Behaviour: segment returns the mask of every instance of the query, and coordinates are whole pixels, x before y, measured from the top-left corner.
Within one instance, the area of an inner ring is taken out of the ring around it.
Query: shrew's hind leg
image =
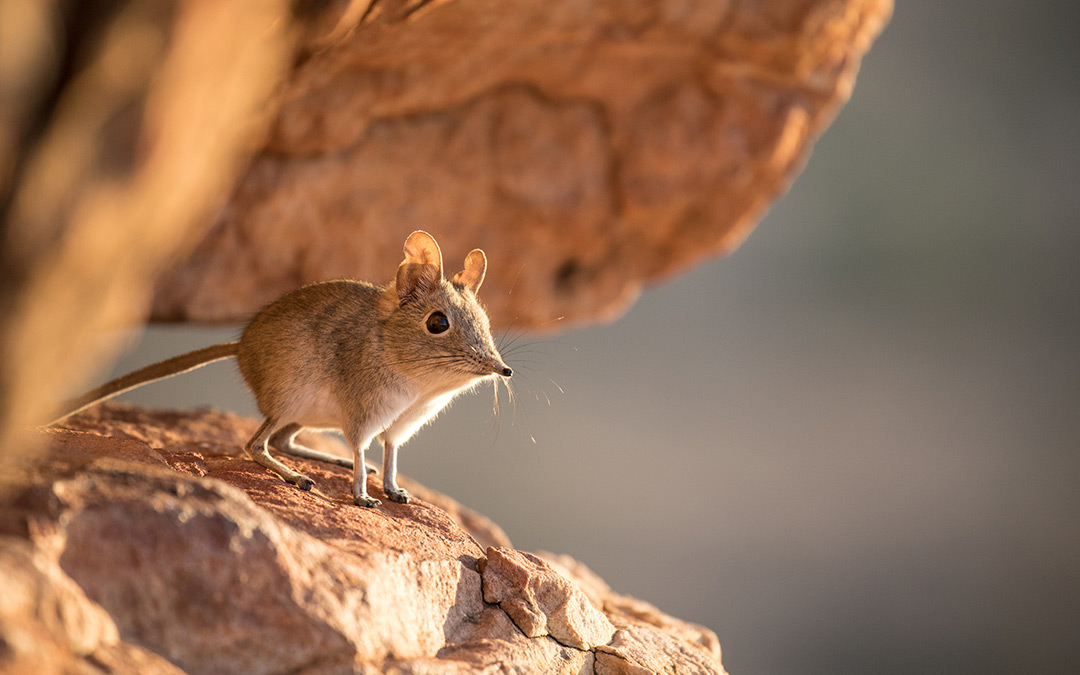
[[[371,441],[374,434],[369,430],[361,428],[354,428],[345,431],[346,439],[352,449],[354,460],[352,492],[354,503],[359,506],[374,508],[380,505],[381,501],[369,495],[367,489],[367,472],[363,469],[366,467],[365,456],[366,450]]]
[[[311,490],[314,485],[313,480],[286,466],[272,457],[269,453],[267,445],[269,440],[279,435],[274,433],[278,428],[276,420],[268,418],[245,446],[245,450],[251,459],[273,472],[288,483],[293,484],[305,491]],[[286,425],[283,429],[293,425]]]
[[[295,440],[297,435],[303,428],[300,424],[291,423],[275,431],[270,437],[268,442],[270,447],[278,451],[295,456],[336,465],[351,469],[353,468],[353,459],[332,454],[306,447]],[[379,470],[369,465],[366,473],[377,473]]]

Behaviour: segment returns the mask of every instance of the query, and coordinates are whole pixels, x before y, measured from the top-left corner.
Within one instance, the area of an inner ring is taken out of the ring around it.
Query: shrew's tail
[[[67,411],[48,424],[51,426],[88,407],[149,383],[187,372],[216,361],[237,356],[239,342],[229,342],[210,346],[174,357],[145,367],[115,379],[77,398],[66,402],[61,409]]]

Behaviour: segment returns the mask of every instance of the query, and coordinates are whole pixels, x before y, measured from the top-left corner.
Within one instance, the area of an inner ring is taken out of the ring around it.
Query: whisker
[[[523,262],[516,273],[507,293],[508,296],[512,294],[518,280],[524,268],[528,261]]]

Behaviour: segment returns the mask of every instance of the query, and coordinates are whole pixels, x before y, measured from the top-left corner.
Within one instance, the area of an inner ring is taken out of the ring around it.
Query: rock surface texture
[[[292,488],[242,456],[239,449],[256,425],[255,421],[216,413],[153,413],[120,406],[107,406],[70,420],[69,429],[49,431],[47,455],[5,477],[11,484],[0,514],[0,667],[3,673],[572,673],[722,673],[719,643],[712,631],[669,617],[648,604],[615,593],[583,565],[565,556],[533,555],[513,550],[504,533],[487,519],[414,483],[402,482],[418,499],[406,506],[386,501],[380,509],[364,509],[351,504],[347,470],[297,459],[317,486],[309,493]]]
[[[343,1],[306,4],[319,9],[303,17],[298,61],[281,88],[273,131],[196,254],[161,282],[153,308],[156,319],[236,322],[300,283],[343,277],[389,282],[406,235],[418,227],[434,233],[449,260],[460,260],[473,246],[485,249],[491,260],[483,294],[495,325],[552,330],[562,318],[576,323],[614,318],[636,297],[642,285],[735,247],[801,168],[815,140],[850,94],[860,60],[891,13],[891,0],[773,0],[761,2],[698,0],[444,0],[432,2]]]

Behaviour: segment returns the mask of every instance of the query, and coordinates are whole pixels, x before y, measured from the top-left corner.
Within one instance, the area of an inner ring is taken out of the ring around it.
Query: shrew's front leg
[[[396,478],[397,474],[397,456],[398,446],[388,439],[388,435],[384,433],[380,437],[383,447],[383,486],[386,497],[395,502],[405,504],[410,502],[410,494],[404,489],[398,486]]]

